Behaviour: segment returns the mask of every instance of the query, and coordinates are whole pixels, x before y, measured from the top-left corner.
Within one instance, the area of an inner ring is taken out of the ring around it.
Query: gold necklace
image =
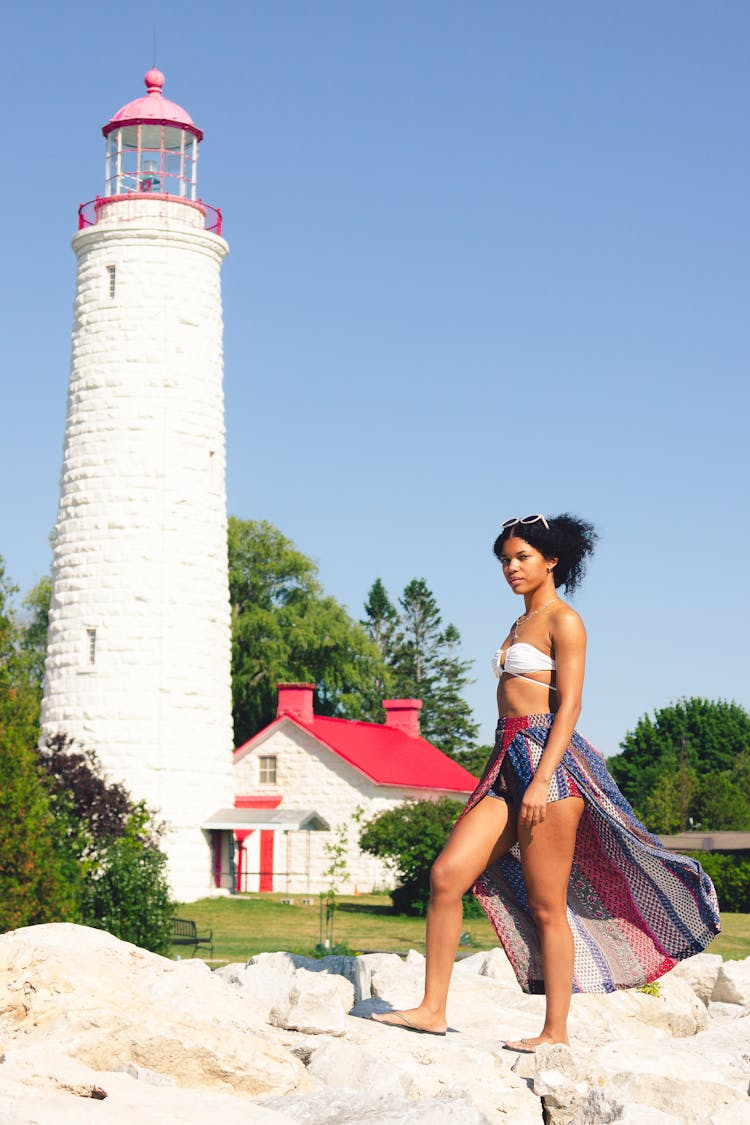
[[[522,615],[517,619],[512,628],[512,640],[515,641],[520,627],[524,626],[532,618],[546,609],[559,599],[555,597],[536,610],[526,614]]]

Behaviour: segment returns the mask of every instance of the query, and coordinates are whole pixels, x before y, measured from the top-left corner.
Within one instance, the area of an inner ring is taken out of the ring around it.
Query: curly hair
[[[567,513],[547,519],[548,529],[541,519],[533,523],[517,523],[507,528],[502,529],[494,544],[494,554],[500,559],[504,543],[511,537],[521,538],[548,559],[557,557],[558,561],[554,569],[555,587],[564,586],[568,593],[572,592],[579,586],[585,571],[586,560],[593,552],[595,544],[599,537],[592,524]]]

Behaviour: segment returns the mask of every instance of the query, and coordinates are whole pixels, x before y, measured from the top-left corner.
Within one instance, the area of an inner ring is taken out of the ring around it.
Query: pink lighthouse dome
[[[195,135],[199,142],[204,134],[195,124],[189,114],[180,106],[164,97],[162,92],[165,82],[165,76],[157,68],[151,68],[144,77],[147,93],[122,107],[103,128],[102,132],[106,138],[114,129],[124,125],[147,124],[155,124],[170,125],[185,129]]]

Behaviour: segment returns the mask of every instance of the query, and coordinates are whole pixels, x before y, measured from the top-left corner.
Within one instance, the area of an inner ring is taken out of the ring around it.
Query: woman
[[[499,719],[495,746],[482,777],[431,872],[431,897],[427,915],[426,983],[423,1000],[416,1009],[372,1015],[379,1022],[435,1034],[446,1034],[446,998],[462,923],[462,895],[471,887],[495,928],[524,991],[546,994],[545,1022],[538,1036],[504,1044],[510,1050],[532,1051],[540,1044],[568,1043],[567,1020],[572,992],[603,992],[640,985],[665,973],[680,960],[702,951],[720,929],[714,887],[696,861],[667,851],[640,823],[608,773],[603,757],[576,732],[583,689],[586,635],[580,616],[556,595],[557,588],[576,589],[597,537],[591,524],[566,514],[550,519],[540,514],[506,520],[493,547],[507,582],[525,605],[492,663],[498,676]]]

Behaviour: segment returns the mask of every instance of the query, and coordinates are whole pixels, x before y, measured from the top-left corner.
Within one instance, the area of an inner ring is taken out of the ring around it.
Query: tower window
[[[262,784],[276,784],[277,778],[277,760],[276,756],[259,756],[259,782]]]
[[[88,628],[86,631],[86,649],[87,663],[91,666],[95,664],[96,660],[96,628]]]
[[[108,294],[110,299],[114,299],[116,292],[116,265],[108,265],[107,268]]]

